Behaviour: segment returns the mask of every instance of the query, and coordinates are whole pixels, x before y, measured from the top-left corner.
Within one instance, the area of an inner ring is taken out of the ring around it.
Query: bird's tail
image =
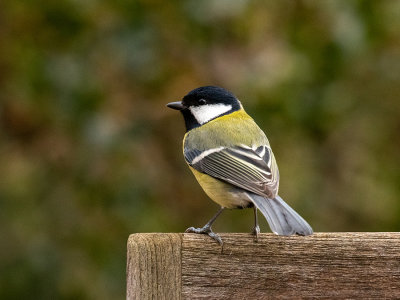
[[[248,193],[248,194],[257,208],[259,209],[267,220],[271,229],[275,234],[282,235],[290,235],[294,234],[303,235],[311,235],[313,231],[310,225],[296,212],[286,203],[278,195],[273,199],[266,198],[252,193]]]

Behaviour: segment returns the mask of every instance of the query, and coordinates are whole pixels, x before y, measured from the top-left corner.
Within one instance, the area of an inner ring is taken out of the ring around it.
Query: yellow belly
[[[211,199],[222,207],[229,208],[247,207],[252,204],[252,203],[246,195],[245,191],[230,184],[216,179],[206,174],[199,172],[193,168],[189,166],[194,175],[201,186],[205,192]]]

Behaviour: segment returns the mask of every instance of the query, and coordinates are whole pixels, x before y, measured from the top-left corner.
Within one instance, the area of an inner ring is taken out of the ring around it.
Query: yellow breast
[[[195,177],[207,195],[211,199],[222,207],[231,208],[246,207],[251,203],[243,190],[234,186],[230,184],[214,178],[206,174],[200,172],[189,166]]]

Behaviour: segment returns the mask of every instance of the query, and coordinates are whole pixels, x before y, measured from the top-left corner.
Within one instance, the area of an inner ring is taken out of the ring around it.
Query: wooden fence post
[[[316,233],[308,237],[294,236],[286,237],[269,234],[261,234],[258,242],[254,242],[254,237],[249,234],[239,234],[235,233],[221,234],[224,244],[223,248],[206,235],[190,234],[152,233],[148,234],[134,234],[129,237],[128,244],[127,271],[127,299],[260,299],[283,298],[355,298],[400,299],[400,233]]]

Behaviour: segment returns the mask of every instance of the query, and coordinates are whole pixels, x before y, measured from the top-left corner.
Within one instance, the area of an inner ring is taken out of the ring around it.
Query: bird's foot
[[[253,229],[252,234],[255,235],[255,242],[258,242],[258,236],[260,233],[260,228],[257,224]]]
[[[185,230],[185,233],[193,233],[202,234],[206,234],[216,241],[222,246],[223,244],[223,242],[219,235],[213,232],[211,228],[211,226],[207,226],[207,225],[201,228],[197,228],[191,227]]]

